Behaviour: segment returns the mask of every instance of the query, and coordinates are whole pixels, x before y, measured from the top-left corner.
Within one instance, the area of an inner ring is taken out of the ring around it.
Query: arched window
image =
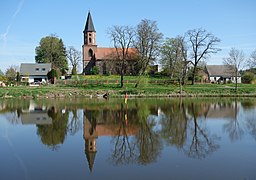
[[[89,57],[93,57],[93,50],[91,49],[89,49],[88,54]]]
[[[89,43],[92,43],[92,38],[90,36],[89,41]]]

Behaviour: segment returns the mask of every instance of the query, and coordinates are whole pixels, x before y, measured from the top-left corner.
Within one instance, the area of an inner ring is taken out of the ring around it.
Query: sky
[[[40,39],[46,36],[54,34],[63,40],[66,47],[72,46],[81,51],[83,40],[83,31],[88,13],[90,10],[97,35],[97,43],[98,47],[108,47],[113,46],[107,34],[107,30],[114,25],[121,25],[136,26],[142,19],[147,19],[156,21],[158,25],[159,31],[163,33],[165,38],[170,38],[185,34],[188,30],[202,28],[221,39],[217,47],[223,50],[213,55],[207,60],[207,64],[223,64],[223,58],[228,57],[228,53],[233,47],[244,51],[247,58],[253,50],[256,50],[256,0],[160,0],[156,1],[146,0],[131,0],[127,1],[113,0],[20,0],[0,0],[0,69],[4,72],[12,65],[18,66],[22,63],[35,63],[35,48],[39,45]]]

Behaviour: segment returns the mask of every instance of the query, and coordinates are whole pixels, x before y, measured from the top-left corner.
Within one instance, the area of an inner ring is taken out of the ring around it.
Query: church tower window
[[[93,57],[93,50],[91,49],[89,49],[88,54],[89,57]]]

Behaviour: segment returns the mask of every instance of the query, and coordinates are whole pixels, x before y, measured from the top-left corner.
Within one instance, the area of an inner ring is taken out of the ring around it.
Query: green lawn
[[[114,97],[118,96],[122,96],[127,93],[132,96],[144,96],[148,97],[153,96],[159,96],[163,97],[174,96],[180,96],[180,88],[178,84],[171,81],[167,78],[157,77],[149,77],[127,76],[124,77],[124,87],[120,88],[120,76],[107,76],[93,75],[91,76],[78,76],[74,77],[70,80],[64,81],[60,81],[55,85],[51,85],[36,87],[21,86],[15,87],[8,87],[0,88],[0,98],[17,97],[30,98],[44,98],[48,97],[52,98],[57,97],[73,97],[98,96],[108,92],[110,96]],[[237,94],[235,91],[235,84],[196,84],[194,85],[185,85],[182,90],[182,94],[185,96],[246,96],[256,97],[256,85],[243,84],[239,84]],[[139,86],[135,89],[135,83],[139,81]]]

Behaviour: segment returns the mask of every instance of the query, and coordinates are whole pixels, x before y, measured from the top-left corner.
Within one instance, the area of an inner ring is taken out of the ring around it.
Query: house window
[[[39,68],[36,68],[36,72],[39,72]]]
[[[43,73],[46,69],[44,68],[42,68]]]

